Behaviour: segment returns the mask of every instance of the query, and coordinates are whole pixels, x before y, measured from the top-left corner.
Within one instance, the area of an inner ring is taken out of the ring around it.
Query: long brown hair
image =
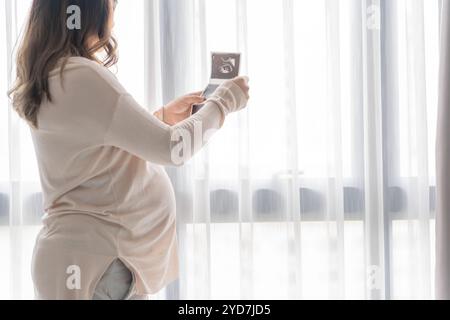
[[[45,99],[52,101],[48,78],[50,72],[56,67],[58,63],[62,58],[61,75],[68,58],[75,56],[87,58],[98,62],[107,67],[116,64],[118,59],[116,54],[117,44],[109,29],[109,19],[118,0],[33,0],[30,13],[22,40],[17,53],[17,80],[9,93],[14,109],[34,128],[38,127],[37,118],[40,106]],[[79,7],[81,14],[81,24],[79,29],[67,27],[67,21],[69,17],[68,8],[74,5]],[[93,47],[87,48],[87,41],[89,37],[97,35],[99,40]],[[94,53],[102,49],[106,52],[105,58],[100,62]]]

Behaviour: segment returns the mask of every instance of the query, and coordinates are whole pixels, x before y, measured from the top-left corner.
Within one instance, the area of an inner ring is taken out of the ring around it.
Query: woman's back
[[[42,273],[38,269],[54,269],[53,274],[61,274],[55,280],[41,279],[56,286],[65,286],[67,268],[72,265],[80,266],[87,284],[95,282],[110,263],[118,257],[137,275],[137,288],[143,293],[156,292],[169,281],[176,277],[178,270],[176,246],[175,209],[175,200],[171,184],[164,169],[109,143],[107,136],[113,121],[117,105],[127,94],[111,72],[94,62],[83,58],[70,58],[63,72],[62,83],[59,68],[50,73],[49,83],[53,99],[42,104],[38,118],[40,128],[31,130],[40,170],[46,213],[43,230],[38,239],[39,261],[35,261],[33,274],[38,283]],[[62,290],[63,295],[55,298],[67,298],[74,294],[79,298],[90,298],[92,291]],[[62,252],[71,252],[70,256],[65,256]],[[37,295],[49,297],[45,292]],[[85,292],[86,296],[79,296],[80,292]],[[127,122],[127,118],[122,118],[121,122]],[[140,112],[149,114],[143,108]],[[43,255],[52,258],[42,259]]]

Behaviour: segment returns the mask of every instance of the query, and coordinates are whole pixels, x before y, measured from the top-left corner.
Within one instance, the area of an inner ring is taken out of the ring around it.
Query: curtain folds
[[[303,1],[235,0],[156,1],[162,6],[160,20],[162,43],[161,52],[167,63],[162,65],[167,99],[205,85],[210,51],[241,51],[245,57],[244,70],[251,78],[252,97],[248,110],[231,118],[211,144],[184,169],[170,170],[178,198],[179,235],[182,251],[182,275],[174,290],[176,298],[341,298],[384,299],[433,297],[435,182],[433,149],[436,126],[439,1],[406,0],[384,1],[339,0]]]
[[[121,46],[118,73],[120,79],[137,100],[152,110],[180,95],[202,89],[208,83],[210,51],[242,52],[242,73],[250,76],[251,100],[246,111],[231,116],[205,149],[183,168],[167,168],[176,193],[181,275],[158,298],[175,299],[433,299],[436,282],[436,297],[450,298],[448,241],[447,200],[445,196],[449,174],[447,168],[447,95],[448,0],[131,0],[118,3],[116,14],[116,34]],[[0,298],[33,298],[29,266],[32,249],[42,213],[40,189],[33,149],[26,126],[15,115],[5,94],[0,94]],[[6,0],[0,3],[0,92],[6,93],[14,75],[12,54],[31,0]],[[438,97],[439,25],[442,4],[441,80],[438,142],[435,154]],[[437,219],[437,276],[435,282],[435,215]]]
[[[442,5],[441,23],[440,70],[438,128],[436,150],[437,176],[437,201],[436,224],[436,299],[450,299],[450,253],[448,244],[450,243],[450,204],[448,196],[450,189],[450,169],[449,165],[450,161],[450,93],[449,89],[450,63],[450,2],[443,0]]]

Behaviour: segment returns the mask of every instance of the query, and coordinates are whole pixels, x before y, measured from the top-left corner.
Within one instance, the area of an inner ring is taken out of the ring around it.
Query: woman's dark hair
[[[61,75],[68,58],[73,56],[82,57],[96,61],[107,67],[116,64],[118,59],[116,54],[117,43],[112,36],[109,24],[109,19],[115,8],[118,0],[33,0],[25,31],[17,53],[17,80],[9,93],[14,109],[34,128],[38,128],[37,117],[41,103],[46,100],[52,100],[49,88],[49,74],[57,65],[62,58]],[[81,24],[75,28],[69,28],[68,20],[71,16],[69,8],[79,8]],[[101,62],[94,54],[102,48],[107,54]],[[89,48],[87,42],[93,36],[98,36],[99,41]]]

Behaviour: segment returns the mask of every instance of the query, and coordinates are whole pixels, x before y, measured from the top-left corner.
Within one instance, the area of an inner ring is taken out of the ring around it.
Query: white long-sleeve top
[[[52,100],[43,103],[38,114],[38,129],[31,129],[40,172],[46,214],[43,219],[43,227],[37,238],[33,254],[32,273],[37,299],[91,299],[97,283],[110,264],[119,257],[135,276],[137,294],[153,294],[178,277],[179,271],[176,230],[175,198],[171,183],[164,169],[163,165],[180,165],[199,150],[207,141],[210,133],[199,139],[197,134],[220,128],[224,115],[215,102],[208,102],[198,113],[175,126],[167,126],[136,103],[109,70],[95,62],[81,57],[71,57],[61,75],[59,67],[50,73],[49,83]],[[222,103],[230,103],[247,98],[237,85],[230,88],[232,94],[222,97]],[[186,134],[197,138],[190,140]],[[185,156],[183,161],[177,155]]]

